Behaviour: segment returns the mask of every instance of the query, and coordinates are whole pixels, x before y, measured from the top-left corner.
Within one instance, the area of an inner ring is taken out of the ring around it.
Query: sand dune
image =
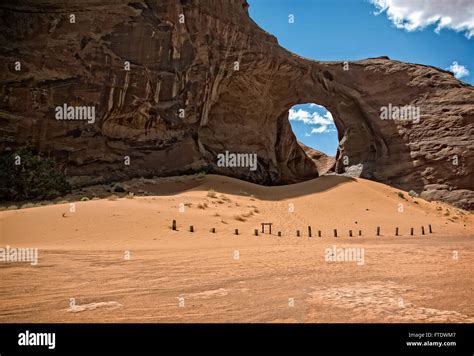
[[[338,176],[327,176],[291,186],[264,187],[226,177],[210,175],[169,178],[155,180],[137,179],[124,184],[130,192],[148,192],[149,196],[78,201],[46,206],[0,212],[1,246],[39,248],[39,264],[0,262],[0,321],[176,321],[180,322],[225,321],[343,322],[348,321],[469,321],[474,317],[472,276],[474,255],[472,214],[443,204],[410,197],[407,193],[375,182]],[[365,255],[362,265],[348,260],[327,262],[327,248],[362,248]],[[262,222],[273,222],[272,235],[252,236]],[[103,196],[103,186],[86,189],[83,194]],[[170,229],[173,218],[177,220],[177,232]],[[112,299],[121,308],[107,308]],[[312,226],[312,238],[308,236],[307,226]],[[75,299],[75,307],[71,310],[70,297]],[[381,230],[381,237],[376,237],[377,225]],[[333,237],[334,228],[338,231],[338,238]],[[400,236],[394,236],[398,226]],[[195,232],[188,232],[191,224]]]

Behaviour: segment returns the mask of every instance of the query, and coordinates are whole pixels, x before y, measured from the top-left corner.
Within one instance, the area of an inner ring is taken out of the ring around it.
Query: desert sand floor
[[[379,183],[337,176],[325,176],[308,182],[282,187],[264,187],[225,177],[209,175],[131,181],[126,184],[128,191],[147,192],[150,196],[119,197],[73,202],[0,212],[0,246],[39,248],[39,263],[35,267],[27,262],[0,262],[0,322],[474,322],[474,220],[471,213],[437,202],[430,203]],[[327,249],[357,248],[364,260],[327,261]],[[272,234],[253,236],[261,222],[273,222]],[[177,220],[177,232],[170,229],[173,218]],[[376,236],[377,225],[381,228],[380,236]],[[313,237],[307,236],[310,224]],[[333,229],[338,229],[338,237],[334,237]],[[400,236],[394,236],[398,226]],[[188,232],[191,224],[195,232]]]

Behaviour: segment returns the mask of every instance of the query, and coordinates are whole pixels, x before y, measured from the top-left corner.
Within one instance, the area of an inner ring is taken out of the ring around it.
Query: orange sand
[[[75,212],[71,212],[69,203],[0,212],[0,247],[39,247],[39,265],[0,262],[0,322],[363,322],[470,322],[474,321],[474,282],[472,277],[474,268],[473,218],[471,213],[443,204],[397,194],[399,190],[371,181],[334,176],[326,176],[307,182],[283,187],[264,187],[225,177],[209,175],[204,177],[179,177],[155,180],[135,180],[128,183],[130,191],[146,190],[154,196],[75,202]],[[325,259],[326,250],[334,246],[365,249],[365,260],[362,266],[353,261],[329,262]],[[273,235],[252,236],[262,222],[273,222]],[[178,232],[169,229],[174,218],[178,223]],[[313,238],[308,238],[307,225],[312,225]],[[381,237],[375,237],[376,226],[381,226]],[[356,236],[361,229],[362,236],[349,237],[350,228]],[[433,234],[428,234],[428,224],[432,224]],[[189,225],[194,225],[195,233],[188,232]],[[394,237],[397,226],[402,236]],[[336,227],[340,238],[332,237]],[[301,230],[301,238],[296,237],[296,229]],[[408,235],[413,226],[416,236]],[[421,225],[427,234],[421,237]],[[216,235],[208,232],[216,227]],[[323,237],[316,237],[319,229]],[[240,235],[233,234],[238,227]]]

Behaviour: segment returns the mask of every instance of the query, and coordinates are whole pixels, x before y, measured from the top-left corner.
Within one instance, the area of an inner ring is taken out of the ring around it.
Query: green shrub
[[[70,185],[66,180],[64,174],[57,168],[54,160],[48,158],[44,158],[34,154],[30,148],[24,147],[15,151],[3,152],[0,156],[0,200],[23,200],[39,198],[40,199],[46,199],[54,197],[70,192]],[[20,164],[17,166],[17,155],[20,159]]]

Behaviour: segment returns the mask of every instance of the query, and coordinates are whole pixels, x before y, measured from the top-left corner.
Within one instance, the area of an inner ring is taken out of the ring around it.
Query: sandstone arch
[[[117,1],[90,0],[83,6],[64,1],[36,0],[20,2],[8,1],[0,6],[3,43],[0,58],[5,65],[0,75],[1,102],[0,107],[0,148],[33,144],[42,152],[54,157],[65,165],[70,180],[77,185],[128,178],[134,176],[165,175],[194,171],[205,167],[220,173],[233,175],[264,184],[280,184],[303,180],[317,175],[314,166],[292,135],[287,118],[288,107],[303,102],[319,102],[331,111],[340,135],[341,151],[336,164],[337,172],[343,172],[341,156],[347,156],[351,165],[362,165],[362,176],[406,189],[416,190],[427,198],[445,200],[467,208],[473,208],[474,120],[474,88],[455,79],[451,73],[433,67],[399,62],[383,57],[351,62],[346,72],[341,62],[318,62],[299,57],[280,47],[274,37],[260,29],[249,17],[245,0],[217,1],[213,0]],[[220,170],[215,167],[215,152],[225,149],[237,151],[251,150],[259,154],[259,169],[254,173]],[[99,117],[92,126],[54,121],[51,108],[64,103],[75,105],[94,104]],[[396,105],[414,104],[421,107],[422,119],[418,124],[379,120],[379,108],[390,103]],[[67,23],[65,14],[79,12],[74,27]],[[23,70],[17,73],[11,64],[18,60],[22,61]],[[131,167],[123,167],[124,155],[131,155]],[[131,62],[131,71],[124,71],[124,60]],[[179,14],[185,14],[185,24],[179,24]],[[459,165],[453,165],[451,158],[458,155]],[[182,107],[187,111],[183,118],[177,114]],[[239,71],[233,71],[235,61],[239,61]]]

